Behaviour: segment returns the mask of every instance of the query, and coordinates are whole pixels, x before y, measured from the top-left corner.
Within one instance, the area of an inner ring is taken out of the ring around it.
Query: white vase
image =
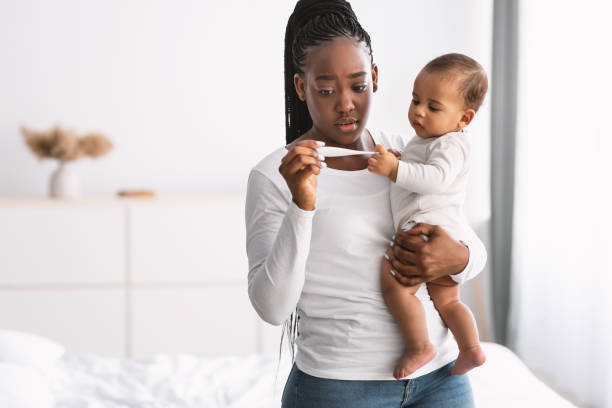
[[[59,161],[58,167],[51,176],[50,185],[50,196],[54,198],[74,198],[79,197],[80,193],[79,192],[80,188],[78,176],[73,172],[73,163],[64,161]]]

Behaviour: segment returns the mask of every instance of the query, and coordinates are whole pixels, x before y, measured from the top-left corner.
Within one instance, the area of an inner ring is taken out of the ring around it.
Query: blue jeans
[[[428,374],[409,380],[390,380],[360,381],[327,379],[311,376],[299,370],[294,363],[284,389],[282,397],[282,408],[399,408],[415,407],[424,408],[474,408],[474,403],[471,389],[467,375],[450,375],[450,369],[454,362],[452,362]]]

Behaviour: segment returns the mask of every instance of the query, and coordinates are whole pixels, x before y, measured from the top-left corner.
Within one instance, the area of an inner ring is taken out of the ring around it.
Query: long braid
[[[339,37],[352,38],[360,42],[364,42],[369,52],[371,63],[373,64],[371,41],[369,35],[360,25],[349,3],[343,0],[299,0],[286,26],[284,55],[286,143],[289,144],[310,129],[313,124],[306,103],[300,100],[294,86],[294,74],[304,75],[303,70],[308,49]],[[295,359],[295,344],[298,328],[299,318],[296,309],[284,323],[282,329],[279,356],[279,365],[282,354],[283,339],[287,338],[293,363]]]
[[[295,90],[294,79],[295,74],[304,75],[303,69],[308,49],[339,37],[353,38],[360,42],[364,42],[369,51],[371,62],[373,63],[370,35],[361,27],[349,3],[343,0],[299,0],[287,24],[285,36],[284,64],[285,72],[285,107],[286,143],[289,144],[307,131],[312,127],[312,120],[305,102],[300,100]]]

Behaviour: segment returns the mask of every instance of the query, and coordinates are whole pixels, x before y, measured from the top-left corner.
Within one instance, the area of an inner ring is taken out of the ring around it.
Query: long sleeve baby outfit
[[[458,239],[470,235],[470,228],[462,209],[465,197],[469,173],[470,149],[469,133],[463,131],[450,133],[434,138],[422,138],[415,136],[404,147],[398,169],[396,181],[391,187],[391,202],[394,224],[398,228],[406,225],[409,221],[422,222],[442,226],[453,238]]]

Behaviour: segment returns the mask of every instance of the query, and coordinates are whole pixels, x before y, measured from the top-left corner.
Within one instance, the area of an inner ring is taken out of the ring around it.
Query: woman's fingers
[[[305,168],[298,171],[297,176],[300,179],[305,179],[309,177],[314,174],[315,175],[319,175],[321,170],[321,166],[313,165],[312,164],[305,167]]]
[[[426,242],[420,235],[409,235],[403,231],[397,231],[396,236],[395,243],[399,246],[404,250],[413,252],[420,251],[425,246]]]
[[[399,245],[395,245],[391,248],[394,255],[401,263],[414,265],[419,261],[414,251],[410,250],[404,248]]]
[[[282,174],[287,176],[298,173],[300,171],[305,169],[309,166],[314,166],[320,168],[324,167],[318,157],[314,157],[310,155],[305,155],[301,154],[296,156],[295,156],[289,161],[280,164],[279,170]]]
[[[280,161],[283,162],[292,160],[295,156],[300,154],[309,155],[314,157],[318,157],[320,155],[317,151],[318,148],[321,147],[316,141],[312,140],[305,140],[299,142],[292,147],[289,151]]]
[[[394,273],[391,274],[404,286],[413,286],[424,282],[425,280],[416,265],[412,264],[405,264],[399,261],[395,255],[391,247],[389,247],[386,252],[384,261],[389,263],[391,269]]]
[[[411,235],[423,235],[428,236],[436,233],[439,226],[425,223],[416,223],[413,228],[405,232],[408,234]]]
[[[301,178],[314,173],[314,169],[304,172],[306,170],[311,166],[318,167],[320,169],[326,165],[321,163],[325,156],[319,154],[316,149],[320,147],[314,140],[306,140],[298,143],[282,158],[279,168],[279,172],[286,178],[298,173],[301,172],[300,177]]]
[[[407,278],[404,277],[404,276],[397,272],[397,269],[394,269],[393,265],[391,264],[390,260],[385,258],[384,260],[383,258],[383,265],[385,269],[385,270],[389,270],[389,272],[398,282],[404,286],[411,286],[408,282]]]
[[[281,159],[281,163],[287,162],[293,160],[297,156],[303,155],[317,158],[319,157],[324,157],[318,153],[316,149],[309,147],[301,146],[297,146],[292,149]]]

